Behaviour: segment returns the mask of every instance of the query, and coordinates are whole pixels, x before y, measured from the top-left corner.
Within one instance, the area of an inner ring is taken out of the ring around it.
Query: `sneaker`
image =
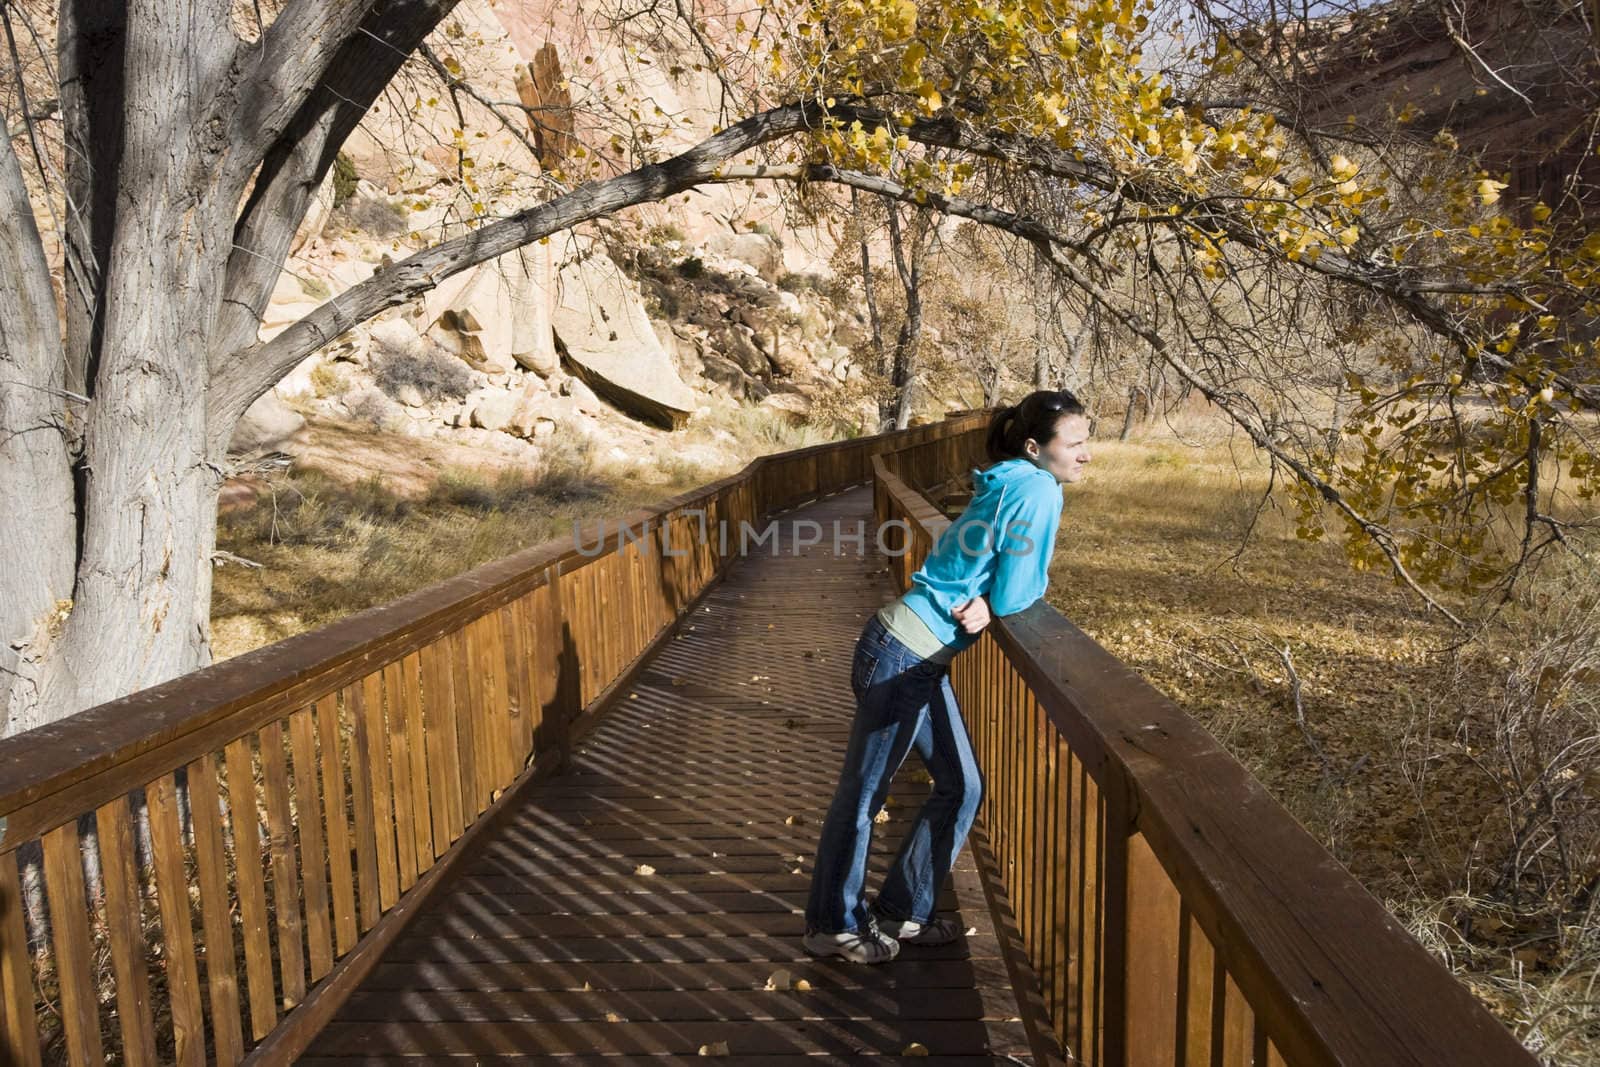
[[[849,931],[833,934],[816,931],[806,933],[802,940],[804,948],[814,956],[837,955],[851,962],[871,964],[883,963],[894,959],[899,950],[899,943],[891,937],[886,937],[871,925],[860,931]]]
[[[916,945],[933,946],[949,944],[961,937],[963,932],[961,926],[950,918],[936,918],[928,923],[920,923],[914,920],[896,920],[880,918],[877,925],[883,934],[898,941]]]

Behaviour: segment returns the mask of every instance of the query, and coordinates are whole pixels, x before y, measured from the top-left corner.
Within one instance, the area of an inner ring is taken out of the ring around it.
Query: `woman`
[[[804,946],[813,955],[837,955],[854,962],[879,963],[894,959],[902,942],[935,946],[953,941],[962,932],[956,922],[934,916],[935,898],[967,835],[982,798],[983,780],[947,674],[955,654],[975,641],[992,616],[1020,612],[1044,593],[1062,504],[1060,484],[1078,481],[1088,460],[1089,424],[1082,404],[1068,391],[1039,391],[995,415],[985,444],[993,465],[975,474],[976,494],[962,515],[945,531],[903,596],[882,609],[867,625],[856,646],[852,670],[856,710],[839,784],[822,827],[807,910]],[[933,777],[933,790],[913,821],[872,906],[863,899],[874,814],[883,806],[892,779],[911,747],[915,747]]]

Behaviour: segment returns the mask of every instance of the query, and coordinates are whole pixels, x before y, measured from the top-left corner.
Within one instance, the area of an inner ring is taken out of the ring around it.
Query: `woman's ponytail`
[[[996,462],[1023,456],[1025,442],[1030,438],[1042,446],[1055,436],[1057,424],[1063,415],[1086,415],[1086,409],[1073,393],[1066,390],[1041,390],[1030,394],[1016,405],[999,409],[992,418],[986,439],[986,450],[991,460]]]
[[[1018,453],[1007,445],[1011,430],[1016,426],[1017,406],[1005,406],[997,410],[991,421],[986,438],[986,452],[992,461],[1010,458]]]

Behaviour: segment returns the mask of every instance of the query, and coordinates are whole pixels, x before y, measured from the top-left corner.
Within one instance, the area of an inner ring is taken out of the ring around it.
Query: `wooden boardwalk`
[[[871,490],[857,488],[782,515],[782,555],[764,546],[737,562],[576,748],[570,770],[535,785],[483,837],[307,1051],[302,1063],[507,1062],[558,1056],[568,1065],[715,1055],[768,1065],[897,1059],[915,1042],[932,1062],[951,1065],[1036,1062],[971,849],[967,849],[940,899],[940,910],[958,910],[968,936],[950,947],[905,949],[894,963],[877,968],[811,959],[801,948],[802,917],[819,824],[835,782],[852,711],[847,668],[858,630],[894,592],[883,560],[843,541],[844,558],[834,557],[833,524],[871,526]],[[888,823],[879,826],[872,867],[875,881],[929,785],[914,755],[895,782]],[[814,519],[824,530],[823,543],[794,554],[786,537],[795,519]]]

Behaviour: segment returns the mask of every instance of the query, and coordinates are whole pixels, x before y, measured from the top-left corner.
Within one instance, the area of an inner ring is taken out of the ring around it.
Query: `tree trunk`
[[[917,351],[920,343],[922,312],[920,286],[922,257],[922,240],[914,234],[909,250],[900,224],[897,204],[889,203],[889,229],[893,259],[904,290],[906,310],[896,341],[890,382],[894,392],[883,410],[886,420],[892,419],[892,429],[902,430],[908,427],[914,401],[914,383]]]
[[[1051,384],[1049,330],[1051,314],[1049,286],[1053,280],[1053,274],[1043,253],[1036,247],[1033,251],[1035,265],[1039,278],[1033,287],[1034,355],[1033,385],[1036,390],[1049,388]]]
[[[75,541],[72,476],[68,422],[83,409],[67,396],[55,297],[51,288],[48,264],[33,216],[18,160],[9,139],[0,148],[0,473],[0,636],[0,736],[12,731],[17,710],[38,702],[38,668],[58,637],[61,618],[70,607]]]

